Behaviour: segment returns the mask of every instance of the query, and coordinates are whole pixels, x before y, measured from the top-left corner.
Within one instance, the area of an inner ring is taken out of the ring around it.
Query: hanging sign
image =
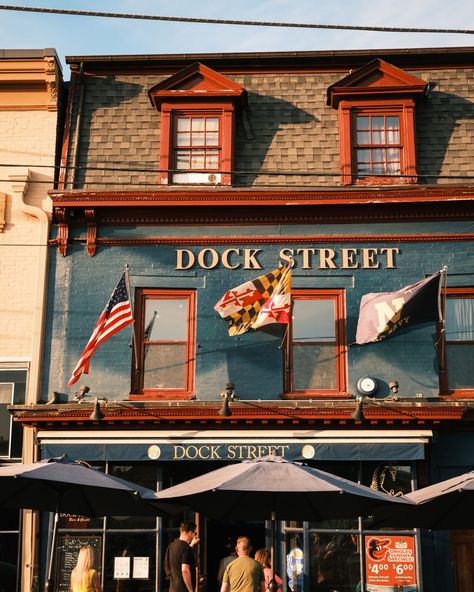
[[[415,540],[413,536],[401,536],[373,535],[365,537],[366,592],[417,592],[416,577],[415,546]]]

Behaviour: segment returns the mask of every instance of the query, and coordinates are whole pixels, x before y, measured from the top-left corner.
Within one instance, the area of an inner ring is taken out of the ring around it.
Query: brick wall
[[[25,196],[25,203],[51,211],[51,203],[46,191],[52,187],[53,169],[36,167],[32,165],[50,165],[54,163],[57,113],[44,111],[0,111],[0,164],[18,164],[22,167],[2,166],[0,176],[0,192],[6,194],[5,226],[0,236],[0,359],[31,356],[32,326],[36,294],[37,257],[39,240],[39,224],[37,219],[18,210],[13,202],[12,189],[9,176],[25,172],[25,167],[31,170],[31,182]]]

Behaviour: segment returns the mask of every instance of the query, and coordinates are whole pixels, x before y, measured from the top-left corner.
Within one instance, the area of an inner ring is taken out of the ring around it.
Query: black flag
[[[383,340],[394,332],[403,327],[423,322],[440,320],[440,286],[442,272],[438,272],[414,284],[406,286],[398,291],[392,292],[369,293],[363,296],[361,300],[356,339],[356,344],[365,344]]]

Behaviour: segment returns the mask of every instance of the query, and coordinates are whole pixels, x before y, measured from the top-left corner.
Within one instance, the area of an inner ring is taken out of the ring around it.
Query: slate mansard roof
[[[69,110],[71,126],[67,135],[68,167],[76,167],[74,180],[70,168],[65,189],[92,190],[155,190],[158,186],[158,159],[160,143],[160,114],[147,97],[150,89],[195,62],[200,62],[240,85],[246,90],[248,106],[238,110],[235,144],[234,186],[260,188],[271,186],[288,187],[340,187],[340,166],[338,112],[327,104],[327,89],[355,70],[378,57],[429,84],[430,92],[416,104],[416,152],[421,184],[471,184],[474,171],[474,155],[470,147],[474,129],[474,48],[435,49],[233,54],[212,54],[145,56],[82,56],[66,58],[73,72]]]

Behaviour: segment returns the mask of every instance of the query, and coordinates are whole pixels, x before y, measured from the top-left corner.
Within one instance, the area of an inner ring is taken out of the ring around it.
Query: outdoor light
[[[90,387],[86,385],[81,385],[79,390],[80,391],[75,393],[74,398],[75,401],[80,402],[83,400],[86,395],[90,391]]]
[[[234,392],[234,383],[226,383],[226,389],[220,395],[223,400],[222,406],[218,413],[219,415],[227,417],[232,415],[232,412],[228,403],[237,399]]]
[[[398,398],[399,385],[397,381],[390,381],[388,384],[389,387],[392,393],[392,398],[395,400],[399,399]]]
[[[357,404],[356,408],[352,414],[351,413],[351,418],[352,418],[357,421],[361,421],[365,419],[363,411],[363,401],[362,397],[358,397],[357,400]]]
[[[101,412],[100,405],[98,398],[95,398],[94,408],[93,411],[89,417],[91,420],[95,421],[99,421],[104,418],[104,414]]]

